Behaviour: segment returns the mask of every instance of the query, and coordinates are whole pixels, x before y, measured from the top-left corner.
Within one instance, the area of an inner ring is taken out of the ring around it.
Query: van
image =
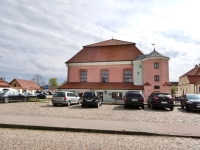
[[[79,104],[80,102],[80,97],[75,94],[77,93],[71,92],[63,91],[59,91],[55,93],[52,98],[52,103],[55,107],[56,106],[59,104],[70,106],[72,104]]]

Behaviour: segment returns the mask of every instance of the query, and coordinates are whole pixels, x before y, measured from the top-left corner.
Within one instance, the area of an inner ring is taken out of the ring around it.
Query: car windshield
[[[193,100],[200,100],[200,95],[192,94],[194,95],[187,95],[187,98]]]
[[[65,96],[65,92],[57,92],[53,95],[56,97],[64,97]]]
[[[83,96],[95,96],[95,93],[93,92],[85,92]]]

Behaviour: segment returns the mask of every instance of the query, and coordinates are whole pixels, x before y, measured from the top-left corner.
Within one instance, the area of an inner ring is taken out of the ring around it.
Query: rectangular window
[[[81,75],[80,82],[87,82],[87,71],[81,71]]]
[[[159,75],[155,75],[154,77],[154,81],[159,81]]]
[[[108,72],[109,71],[105,70],[101,72],[102,80],[102,82],[108,82]]]
[[[154,64],[154,69],[158,69],[159,68],[159,64],[160,63],[156,62]]]
[[[124,82],[132,82],[132,70],[125,70],[124,73]]]

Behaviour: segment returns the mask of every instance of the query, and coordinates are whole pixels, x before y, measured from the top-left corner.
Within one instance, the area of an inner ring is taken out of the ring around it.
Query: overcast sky
[[[97,0],[21,0],[0,0],[0,77],[5,77],[6,81],[10,82],[15,78],[31,80],[35,74],[39,74],[44,78],[47,84],[50,78],[57,78],[60,84],[67,78],[67,69],[64,62],[65,62],[82,49],[82,46],[111,39],[111,38],[136,43],[136,45],[144,54],[148,54],[153,51],[152,43],[155,43],[155,47],[158,52],[170,57],[169,66],[170,81],[178,81],[179,77],[194,67],[194,65],[200,63],[200,8],[200,0]]]

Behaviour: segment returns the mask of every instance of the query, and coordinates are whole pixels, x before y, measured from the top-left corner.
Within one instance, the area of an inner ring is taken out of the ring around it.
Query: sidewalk
[[[200,138],[200,126],[198,125],[193,125],[179,124],[177,125],[173,124],[155,123],[149,122],[145,122],[123,121],[125,122],[119,121],[112,121],[98,120],[76,119],[65,118],[49,117],[22,116],[8,115],[0,115],[0,127],[11,128],[35,129],[46,130],[54,130],[73,131],[77,131],[105,133],[125,134],[140,135],[159,135],[170,136],[187,137],[191,137]]]

